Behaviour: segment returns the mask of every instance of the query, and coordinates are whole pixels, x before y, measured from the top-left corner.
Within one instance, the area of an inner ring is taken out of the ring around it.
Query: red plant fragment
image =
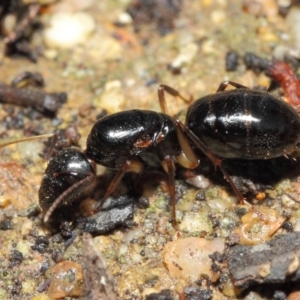
[[[298,111],[300,111],[300,82],[290,65],[286,63],[276,60],[272,60],[271,64],[268,71],[270,77],[276,82],[283,88],[286,99],[286,101],[292,105]]]

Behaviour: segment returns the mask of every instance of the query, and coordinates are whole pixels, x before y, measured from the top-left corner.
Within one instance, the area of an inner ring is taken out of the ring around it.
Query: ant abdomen
[[[250,160],[267,159],[278,157],[293,152],[300,139],[300,119],[298,114],[292,106],[278,98],[267,92],[251,90],[244,88],[218,92],[214,94],[203,97],[193,103],[187,112],[186,125],[207,147],[211,152],[222,158]]]

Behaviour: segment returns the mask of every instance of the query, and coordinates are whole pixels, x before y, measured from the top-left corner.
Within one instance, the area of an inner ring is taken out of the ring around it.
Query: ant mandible
[[[269,159],[289,154],[295,150],[297,145],[300,141],[300,117],[293,107],[267,92],[252,90],[238,83],[227,81],[221,83],[216,93],[208,95],[197,100],[188,108],[185,125],[179,120],[175,120],[166,114],[165,91],[188,102],[177,90],[165,85],[160,85],[158,89],[158,96],[162,113],[144,110],[132,110],[120,112],[104,117],[95,123],[87,139],[87,148],[82,154],[78,149],[70,148],[64,150],[50,160],[41,184],[39,195],[40,203],[45,213],[44,222],[48,221],[54,211],[63,203],[70,203],[82,189],[92,182],[95,177],[95,163],[118,170],[96,210],[99,211],[107,198],[115,189],[125,172],[141,172],[144,164],[156,167],[162,165],[168,176],[172,208],[172,217],[173,227],[177,229],[175,206],[175,183],[174,178],[176,161],[187,168],[195,168],[199,163],[187,138],[198,148],[220,169],[241,203],[247,203],[222,164],[222,159],[262,160]],[[226,91],[227,85],[231,85],[237,89]]]

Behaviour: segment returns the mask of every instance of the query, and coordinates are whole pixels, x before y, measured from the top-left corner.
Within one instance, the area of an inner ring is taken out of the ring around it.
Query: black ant
[[[188,102],[180,93],[167,85],[160,85],[158,89],[158,96],[163,113],[143,110],[132,110],[116,113],[105,117],[96,122],[87,138],[87,149],[82,153],[77,149],[72,148],[66,149],[51,159],[44,175],[39,193],[40,204],[45,212],[44,223],[48,221],[54,211],[63,203],[70,203],[79,192],[95,179],[95,163],[118,170],[97,208],[96,212],[100,210],[104,202],[119,183],[125,172],[141,172],[144,163],[155,167],[162,165],[168,175],[172,209],[173,228],[177,228],[175,209],[175,161],[187,168],[193,168],[198,165],[198,161],[187,139],[191,140],[194,146],[199,149],[220,169],[241,203],[247,203],[227,171],[223,165],[222,159],[263,160],[287,155],[295,150],[300,140],[300,117],[293,107],[267,92],[253,90],[234,82],[228,81],[221,83],[216,93],[200,98],[190,105],[187,114],[185,124],[178,120],[173,119],[165,113],[165,91]],[[228,85],[231,85],[237,89],[225,91]]]
[[[159,89],[159,99],[163,113],[146,110],[132,110],[116,113],[105,117],[97,121],[93,127],[87,139],[87,148],[82,154],[78,149],[68,148],[60,152],[50,160],[42,181],[39,193],[40,204],[45,212],[44,220],[46,224],[54,211],[62,203],[67,203],[73,201],[77,194],[95,179],[95,163],[118,171],[108,188],[102,200],[99,204],[95,212],[99,211],[105,201],[113,192],[126,172],[141,172],[144,165],[155,167],[162,167],[168,175],[168,181],[171,200],[173,224],[176,228],[175,201],[175,161],[187,168],[195,168],[198,164],[198,160],[181,129],[174,125],[173,119],[165,113],[165,107],[164,90],[173,95],[188,101],[173,89],[162,84]]]

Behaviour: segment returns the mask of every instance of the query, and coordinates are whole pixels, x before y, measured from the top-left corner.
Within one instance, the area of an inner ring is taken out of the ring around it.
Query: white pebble
[[[281,201],[282,203],[285,208],[293,208],[296,204],[294,200],[290,197],[288,197],[288,196],[284,194],[283,196],[282,194]]]
[[[137,239],[143,236],[144,234],[141,228],[142,227],[137,227],[137,228],[130,230],[123,236],[122,241],[124,243],[130,242],[131,241],[135,239]]]
[[[123,92],[121,84],[121,82],[117,80],[116,80],[111,81],[106,83],[102,94],[95,99],[93,104],[97,107],[102,107],[100,108],[105,109],[110,113],[114,113],[122,110],[122,108],[125,102],[125,98]]]
[[[91,33],[95,28],[95,22],[89,14],[81,12],[72,14],[63,12],[58,12],[52,16],[50,22],[50,26],[45,30],[44,35],[45,42],[49,47],[69,49],[78,44],[85,42]]]
[[[128,250],[128,249],[127,245],[123,245],[125,244],[121,245],[120,249],[119,250],[119,254],[122,255],[126,254]]]
[[[195,43],[188,43],[181,48],[180,51],[179,55],[175,58],[171,64],[173,68],[179,68],[183,66],[184,65],[190,64],[196,56],[198,51],[198,45]]]
[[[190,237],[188,238],[182,238],[172,242],[167,243],[164,249],[164,263],[168,269],[171,277],[186,279],[190,280],[191,282],[195,282],[202,274],[206,274],[214,281],[215,275],[211,269],[212,260],[208,256],[216,251],[222,253],[225,247],[224,243],[221,239],[217,238],[211,241],[209,241],[203,238]]]
[[[209,185],[209,180],[205,177],[202,175],[199,175],[186,179],[186,182],[198,188],[202,188],[204,189],[208,187]]]
[[[211,232],[212,230],[211,224],[208,219],[208,215],[207,212],[194,213],[190,212],[186,213],[179,226],[179,227],[181,231],[194,232],[200,232],[202,231]]]
[[[300,8],[297,6],[295,6],[290,9],[286,18],[286,23],[288,27],[288,31],[290,35],[292,40],[294,41],[294,45],[296,49],[300,47]]]
[[[131,256],[133,262],[136,263],[140,263],[142,260],[142,256],[139,254],[133,254],[132,257]]]
[[[226,200],[228,199],[218,198],[213,198],[215,199],[211,199],[207,200],[207,202],[208,206],[214,210],[216,210],[220,212],[223,212],[231,208],[233,204]]]
[[[295,232],[299,232],[300,230],[300,219],[297,219],[294,224],[294,230]]]
[[[124,12],[123,12],[119,15],[118,19],[120,23],[126,25],[132,23],[132,18],[128,13]]]

